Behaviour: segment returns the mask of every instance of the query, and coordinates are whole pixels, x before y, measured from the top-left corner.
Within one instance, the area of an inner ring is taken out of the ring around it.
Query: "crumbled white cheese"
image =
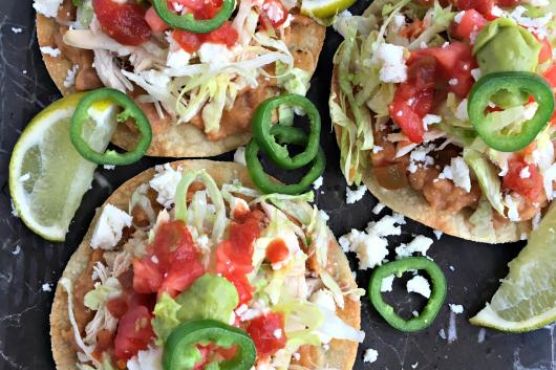
[[[185,66],[189,64],[192,55],[179,46],[179,44],[171,36],[166,38],[169,42],[169,50],[166,61],[166,66],[170,68],[178,69]]]
[[[430,298],[431,292],[430,284],[427,279],[419,275],[416,275],[406,283],[407,292],[410,293],[414,292],[419,294],[426,298]]]
[[[462,305],[458,304],[449,304],[450,309],[453,313],[458,314],[459,314],[463,313],[464,309]]]
[[[375,52],[373,58],[373,62],[381,66],[379,73],[379,79],[384,82],[391,83],[400,83],[407,80],[407,67],[405,63],[404,53],[405,49],[404,47],[387,43],[381,43]]]
[[[388,244],[387,240],[375,235],[369,235],[363,232],[354,229],[349,234],[345,235],[340,238],[340,244],[343,248],[347,248],[348,251],[355,252],[359,261],[359,269],[363,270],[366,269],[381,265],[383,260],[388,256],[388,250],[387,248]]]
[[[44,283],[43,285],[42,283],[42,291],[45,292],[51,292],[52,290],[52,284],[48,283]]]
[[[410,243],[406,244],[403,243],[398,246],[395,250],[398,259],[401,258],[409,257],[415,253],[419,253],[424,256],[425,256],[428,250],[433,243],[433,239],[421,235],[417,235]]]
[[[462,20],[466,12],[467,11],[459,11],[454,17],[454,22],[460,24]]]
[[[438,333],[438,334],[441,338],[445,340],[446,338],[446,334],[444,329],[440,329]]]
[[[458,106],[455,113],[455,117],[459,120],[464,121],[468,121],[469,119],[468,113],[467,109],[468,101],[467,99],[463,99]]]
[[[520,218],[517,205],[511,195],[507,194],[504,199],[505,204],[508,209],[507,214],[508,219],[515,222],[520,221]]]
[[[397,13],[392,20],[391,24],[390,25],[390,31],[391,31],[395,32],[400,30],[406,23],[405,15]]]
[[[231,62],[233,58],[233,54],[231,50],[227,47],[225,45],[207,42],[203,43],[197,53],[198,53],[201,63],[209,64],[215,68],[220,66],[225,65]]]
[[[412,369],[416,369],[418,367],[419,363],[420,362],[416,362],[413,364],[411,364]]]
[[[472,76],[475,81],[477,81],[481,78],[482,74],[480,68],[475,68],[470,71]]]
[[[373,363],[377,361],[378,357],[378,351],[374,349],[370,348],[365,351],[363,360],[365,364],[366,363]]]
[[[448,83],[451,86],[455,86],[459,84],[459,80],[457,78],[453,78],[449,80]]]
[[[354,229],[349,233],[339,238],[339,244],[345,252],[351,251],[356,253],[359,261],[359,269],[363,269],[372,268],[381,264],[388,254],[388,242],[385,238],[389,236],[398,235],[402,234],[400,225],[406,224],[403,216],[396,213],[391,216],[385,216],[380,220],[376,222],[370,222],[366,228],[365,232]]]
[[[63,0],[34,0],[33,6],[37,13],[39,13],[47,17],[52,18],[56,17],[58,12],[58,8],[62,5]]]
[[[45,46],[40,48],[41,52],[44,54],[55,58],[60,56],[61,55],[61,51],[57,48],[54,48],[49,46]]]
[[[113,170],[117,167],[114,165],[109,165],[105,164],[104,166],[103,164],[103,168],[106,170]]]
[[[471,188],[470,172],[469,168],[464,160],[461,156],[459,156],[451,159],[451,170],[453,178],[453,181],[456,186],[461,188],[467,192],[470,192]]]
[[[520,171],[519,176],[520,178],[525,179],[530,178],[531,174],[530,171],[529,166],[526,166]]]
[[[382,279],[380,292],[391,292],[393,289],[393,282],[395,278],[394,274],[387,276],[386,277]]]
[[[450,271],[454,272],[455,271],[455,267],[451,265],[449,267]]]
[[[324,177],[320,176],[313,182],[313,188],[316,190],[320,189],[322,187],[323,183],[323,178]]]
[[[372,149],[372,151],[375,155],[376,154],[380,152],[383,151],[383,147],[375,145],[374,145]]]
[[[21,253],[21,249],[20,245],[16,245],[15,249],[10,253],[15,256],[18,255],[19,255],[20,251]]]
[[[23,32],[23,29],[20,27],[11,27],[11,29],[12,33],[17,34],[19,34]]]
[[[386,207],[383,203],[379,202],[373,207],[372,212],[372,213],[376,215],[380,214],[382,210]]]
[[[352,190],[348,187],[346,187],[346,203],[349,204],[353,204],[357,202],[362,199],[367,191],[366,185],[362,185],[357,188],[358,189]]]
[[[443,232],[438,230],[433,230],[434,235],[436,236],[437,240],[441,240],[440,239],[443,234]]]
[[[63,83],[64,87],[69,88],[75,85],[75,81],[79,67],[80,66],[76,64],[72,66],[72,68],[67,71],[65,79]]]
[[[122,232],[125,227],[130,227],[132,222],[132,217],[124,211],[108,203],[102,210],[94,229],[93,235],[91,239],[91,247],[94,249],[99,249],[109,250],[116,246],[122,236]]]
[[[169,163],[163,165],[159,165],[155,167],[156,174],[149,182],[150,187],[157,191],[157,202],[166,208],[170,208],[174,202],[174,199],[177,186],[182,177],[181,172],[172,168]]]
[[[243,146],[239,146],[234,153],[234,162],[246,166],[245,152],[246,148]]]
[[[442,121],[442,117],[438,115],[430,114],[426,114],[423,118],[422,120],[425,130],[427,130],[428,126],[434,124],[440,123]]]
[[[276,339],[280,339],[281,338],[283,334],[281,329],[278,328],[273,331],[273,335]]]
[[[139,351],[138,353],[127,362],[127,370],[162,370],[162,349],[157,347],[154,348],[147,348],[149,349]]]
[[[371,235],[375,235],[379,237],[386,237],[398,235],[401,235],[401,225],[405,225],[406,223],[403,215],[397,213],[393,213],[390,217],[390,215],[385,216],[378,221],[369,223],[366,229],[367,234]]]
[[[456,317],[456,313],[452,311],[450,313],[448,330],[447,341],[449,344],[452,343],[457,340],[457,336]]]

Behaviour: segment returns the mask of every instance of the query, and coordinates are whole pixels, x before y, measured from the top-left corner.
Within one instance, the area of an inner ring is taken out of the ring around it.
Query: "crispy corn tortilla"
[[[67,293],[58,283],[50,316],[50,324],[51,346],[56,367],[58,370],[74,369],[76,361],[76,353],[72,342],[65,335],[71,328],[68,316]],[[352,369],[356,357],[358,344],[354,342],[341,340],[333,340],[330,344],[330,349],[325,352],[321,348],[306,346],[300,350],[301,357],[298,364],[309,369],[320,369],[324,367],[345,370]],[[205,169],[212,176],[219,186],[238,178],[245,186],[254,187],[249,177],[245,167],[235,163],[203,160],[184,160],[171,163],[174,168],[181,167],[185,170],[192,170]],[[95,224],[101,212],[99,208],[83,241],[70,259],[62,275],[74,284],[88,265],[93,251],[90,244]],[[330,231],[329,246],[329,260],[327,268],[335,277],[340,286],[347,288],[356,288],[356,283],[352,275],[347,259]],[[149,169],[126,182],[120,187],[106,200],[105,204],[109,203],[121,209],[127,210],[131,194],[140,185],[148,182],[155,174],[154,169]],[[338,316],[350,325],[356,328],[360,328],[360,302],[352,300],[346,297],[344,310],[338,311]],[[81,328],[86,323],[78,323]],[[83,303],[74,301],[74,305]]]
[[[423,224],[447,234],[469,240],[494,244],[517,241],[521,239],[522,235],[530,233],[531,222],[506,222],[495,229],[495,234],[487,236],[477,234],[469,220],[472,214],[471,210],[465,209],[457,213],[443,211],[434,209],[427,201],[421,193],[413,189],[409,185],[405,188],[397,190],[388,190],[380,185],[374,175],[372,168],[368,168],[363,176],[363,181],[369,190],[379,201],[395,211]],[[331,99],[339,103],[338,99],[340,88],[337,78],[337,71],[335,66],[333,72],[331,91]],[[341,136],[341,128],[337,123],[333,123],[338,144]]]
[[[151,156],[200,158],[214,156],[227,152],[247,143],[250,139],[250,119],[257,106],[267,98],[276,94],[279,90],[274,86],[267,84],[261,77],[259,87],[253,89],[247,88],[239,93],[234,106],[230,111],[225,111],[222,120],[223,124],[236,125],[242,128],[242,132],[230,135],[218,140],[209,140],[203,131],[194,125],[187,123],[176,125],[167,114],[166,119],[160,119],[153,110],[146,112],[151,121],[154,133],[152,142],[147,154]],[[285,40],[294,58],[294,65],[313,75],[324,42],[325,28],[309,18],[299,15],[293,15],[293,19],[289,28],[285,29],[286,35]],[[64,96],[75,91],[73,87],[67,88],[64,84],[68,71],[73,67],[73,63],[62,55],[56,58],[43,53],[43,59],[50,75],[56,85]],[[54,35],[60,31],[55,19],[47,18],[39,14],[36,18],[38,42],[41,47],[48,46],[55,47]],[[114,144],[127,150],[133,148],[138,139],[138,134],[125,125],[118,125],[118,129],[112,139]],[[89,51],[73,48],[72,52],[84,53]],[[194,118],[198,123],[201,118],[200,114]]]

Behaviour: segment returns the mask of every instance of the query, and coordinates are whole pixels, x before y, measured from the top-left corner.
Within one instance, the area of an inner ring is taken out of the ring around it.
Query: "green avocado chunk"
[[[153,327],[159,341],[164,341],[177,326],[185,321],[203,319],[210,319],[219,321],[225,323],[229,323],[230,318],[239,301],[237,290],[232,283],[223,277],[207,273],[199,278],[186,290],[173,299],[166,292],[160,296],[154,309]]]
[[[539,41],[527,30],[519,25],[513,20],[506,18],[498,18],[487,25],[478,35],[473,49],[473,53],[476,57],[483,76],[492,72],[523,71],[534,72],[537,66],[541,45]],[[499,106],[503,108],[507,108],[523,104],[527,101],[528,95],[511,93],[502,90],[501,92],[492,97],[492,101]]]

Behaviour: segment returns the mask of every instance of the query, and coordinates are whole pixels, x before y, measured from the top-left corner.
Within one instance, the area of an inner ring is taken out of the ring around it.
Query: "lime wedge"
[[[322,19],[326,19],[334,16],[346,9],[356,2],[355,0],[302,0],[301,9],[301,13],[304,15],[310,16]]]
[[[73,217],[85,192],[90,188],[96,164],[89,162],[81,157],[71,143],[69,133],[71,117],[82,96],[77,93],[57,101],[35,116],[25,129],[14,147],[9,167],[9,187],[16,212],[30,229],[47,240],[56,241],[63,241]],[[83,136],[92,148],[98,151],[105,151],[116,125],[117,108],[108,102],[102,101],[91,107],[89,111],[90,121],[84,125]]]
[[[527,245],[509,265],[510,272],[494,295],[491,302],[474,317],[469,320],[472,324],[489,327],[508,332],[522,332],[541,328],[556,320],[556,267],[556,214],[556,206],[551,206],[537,229],[532,232]]]

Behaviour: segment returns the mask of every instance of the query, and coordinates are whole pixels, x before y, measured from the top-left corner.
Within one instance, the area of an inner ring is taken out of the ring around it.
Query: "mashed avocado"
[[[210,274],[205,274],[196,280],[191,287],[173,299],[169,295],[165,293],[160,296],[154,309],[153,327],[159,341],[164,341],[170,334],[174,328],[185,321],[201,319],[210,319],[220,321],[224,323],[229,323],[230,318],[239,301],[238,293],[234,285],[226,279],[222,277]]]
[[[541,45],[539,41],[526,29],[518,25],[515,21],[505,18],[500,18],[489,23],[479,34],[474,45],[473,52],[477,59],[481,72],[483,76],[489,73],[511,71],[527,71],[534,72],[537,66]],[[527,97],[505,92],[500,92],[492,98],[493,102],[501,107],[506,108],[523,104]]]

